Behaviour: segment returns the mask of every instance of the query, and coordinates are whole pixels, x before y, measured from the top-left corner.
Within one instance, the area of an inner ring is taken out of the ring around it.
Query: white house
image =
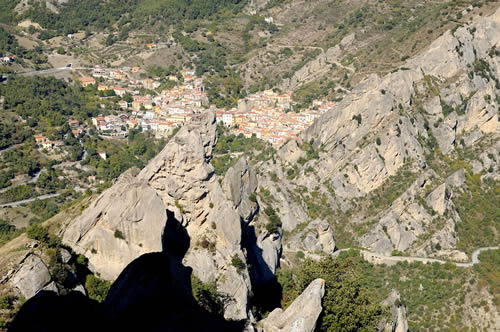
[[[229,127],[232,126],[233,122],[233,114],[229,113],[224,113],[222,116],[222,121],[224,124],[225,125]]]

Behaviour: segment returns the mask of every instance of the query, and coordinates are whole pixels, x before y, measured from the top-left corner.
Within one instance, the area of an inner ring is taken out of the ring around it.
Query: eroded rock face
[[[174,211],[180,211],[178,217],[182,216],[182,222],[185,227],[192,222],[200,225],[205,222],[209,211],[210,199],[209,195],[215,182],[213,167],[208,163],[216,138],[216,125],[214,112],[209,111],[198,115],[188,124],[181,129],[167,144],[163,150],[139,173],[138,178],[147,182],[162,198],[167,209]]]
[[[228,170],[223,181],[223,187],[227,197],[232,201],[237,208],[241,217],[245,222],[249,222],[256,212],[258,207],[256,203],[250,200],[250,195],[256,191],[258,184],[256,175],[249,165],[247,157],[241,157],[235,165]]]
[[[327,222],[322,222],[318,224],[317,228],[319,239],[320,244],[321,242],[322,250],[326,253],[332,253],[335,251],[336,247],[335,239],[334,238],[333,233],[330,226]]]
[[[259,322],[257,326],[257,330],[263,332],[276,332],[280,331],[299,332],[313,332],[316,326],[317,320],[322,310],[321,301],[324,295],[325,289],[325,282],[321,279],[315,279],[296,300],[284,311],[279,308],[272,311],[267,318]]]
[[[397,319],[395,323],[395,326],[393,330],[395,332],[408,332],[409,328],[408,327],[408,322],[406,316],[406,310],[404,306],[401,306],[397,308]]]
[[[406,309],[403,305],[396,306],[396,302],[400,300],[400,295],[397,291],[393,289],[390,294],[381,304],[384,306],[389,307],[392,317],[391,321],[387,322],[386,327],[385,325],[384,331],[391,332],[408,332],[408,322],[406,316]]]
[[[26,299],[29,299],[42,290],[48,290],[56,292],[58,291],[57,287],[53,281],[47,267],[41,259],[40,257],[34,254],[28,253],[19,264],[18,268],[10,280],[13,285],[17,288]]]
[[[127,264],[142,254],[150,252],[162,251],[162,234],[167,219],[165,207],[161,198],[147,183],[137,178],[137,169],[131,169],[123,174],[114,185],[98,197],[79,217],[69,224],[62,235],[63,242],[71,247],[78,253],[85,254],[89,259],[89,266],[92,271],[97,272],[104,278],[108,280],[114,280]]]
[[[277,165],[266,164],[266,170],[278,175],[280,191],[273,189],[276,185],[267,174],[259,175],[259,183],[271,192],[285,230],[292,231],[301,223],[310,222],[307,206],[301,205],[296,190],[307,188],[327,197],[326,201],[334,211],[338,209],[355,211],[354,221],[370,220],[374,225],[358,239],[361,245],[377,252],[389,253],[393,250],[407,251],[424,255],[449,253],[456,248],[454,225],[461,221],[451,208],[453,198],[443,185],[448,181],[436,175],[432,196],[426,197],[421,191],[411,190],[401,195],[405,199],[397,199],[390,208],[373,216],[356,210],[356,204],[387,183],[407,170],[420,176],[428,171],[427,155],[437,152],[451,156],[458,145],[471,146],[478,143],[489,142],[484,154],[496,155],[496,152],[486,152],[497,147],[500,128],[498,117],[498,102],[493,96],[498,95],[497,79],[500,75],[498,56],[492,51],[500,43],[500,8],[493,16],[480,18],[452,32],[447,32],[435,41],[420,55],[407,61],[401,69],[384,76],[371,75],[361,82],[328,112],[324,114],[294,142],[290,142],[281,148]],[[498,178],[497,161],[479,156],[478,160],[472,160],[469,165],[474,174],[488,170],[484,177]],[[312,143],[320,158],[308,161],[297,169],[299,174],[292,179],[287,178],[285,171],[296,166],[300,157],[307,159],[306,152],[300,148],[305,142]],[[315,232],[309,229],[309,234],[304,234],[302,247],[312,250],[316,249]],[[433,231],[433,237],[421,244],[416,239]],[[490,74],[483,73],[475,68],[479,62],[488,68]],[[414,184],[405,184],[406,189],[414,188]],[[299,248],[300,244],[292,243],[291,247]],[[459,177],[451,181],[463,181]],[[423,202],[414,195],[422,196]]]
[[[247,252],[250,265],[251,265],[250,272],[252,283],[256,285],[263,285],[273,280],[274,280],[276,271],[279,266],[282,249],[282,235],[276,232],[274,233],[263,232],[257,236],[256,242],[250,241],[251,245],[249,247]],[[256,231],[252,227],[249,231],[253,239],[254,239],[256,235],[251,233]]]

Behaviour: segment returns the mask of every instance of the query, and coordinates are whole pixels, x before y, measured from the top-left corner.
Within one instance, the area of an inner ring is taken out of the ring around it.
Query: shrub
[[[377,137],[376,142],[376,143],[379,147],[381,145],[381,141],[380,137]]]
[[[359,263],[359,257],[336,258],[326,257],[318,262],[309,259],[305,260],[294,270],[294,278],[287,278],[286,283],[281,284],[283,291],[283,299],[287,300],[283,308],[293,301],[296,296],[300,295],[313,280],[320,278],[325,281],[325,294],[322,301],[323,311],[317,326],[317,331],[368,331],[375,330],[378,323],[386,312],[376,301],[372,293],[362,285],[363,270]]]
[[[9,310],[13,308],[13,305],[16,299],[14,296],[5,296],[1,298],[0,299],[0,309],[3,310]]]
[[[305,253],[301,251],[299,251],[296,253],[296,257],[300,259],[304,259],[305,257]]]
[[[105,280],[103,280],[91,274],[86,277],[85,287],[87,291],[89,298],[101,302],[105,299],[109,290],[111,286],[111,283]]]
[[[217,291],[216,282],[203,283],[199,278],[192,274],[191,277],[191,284],[192,292],[193,296],[200,306],[211,313],[217,315],[222,315],[224,312],[224,296]]]
[[[49,233],[47,229],[45,227],[38,225],[34,224],[36,225],[29,226],[27,229],[26,233],[29,239],[37,240],[38,241],[43,242],[47,242],[49,238]]]
[[[267,207],[264,211],[267,216],[269,217],[269,221],[270,221],[266,226],[266,230],[270,233],[278,232],[281,227],[282,227],[282,223],[280,218],[272,207]]]
[[[115,230],[114,235],[114,237],[120,239],[125,240],[125,238],[123,234],[120,230]]]
[[[359,126],[362,122],[362,115],[360,114],[356,115],[355,114],[352,118],[352,120],[356,120]]]
[[[236,268],[237,272],[241,274],[246,267],[246,265],[242,260],[236,253],[232,258],[231,261],[231,265]]]

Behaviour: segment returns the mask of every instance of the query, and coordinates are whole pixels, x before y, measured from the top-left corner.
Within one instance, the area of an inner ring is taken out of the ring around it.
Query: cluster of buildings
[[[164,90],[155,95],[140,95],[138,88],[156,89],[162,85],[158,80],[148,78],[138,80],[131,77],[129,71],[133,73],[139,71],[137,67],[131,69],[113,70],[97,67],[93,70],[92,76],[80,78],[81,84],[85,86],[92,84],[97,84],[96,77],[102,83],[97,86],[98,91],[108,92],[113,91],[112,95],[123,97],[128,93],[132,96],[131,100],[119,100],[118,105],[123,113],[119,115],[100,116],[92,119],[94,126],[104,135],[120,137],[125,137],[131,128],[154,131],[157,137],[166,137],[176,128],[181,126],[192,118],[193,114],[205,111],[208,100],[202,78],[195,78],[193,70],[186,70],[182,72],[183,81],[172,88]],[[326,112],[334,106],[332,102],[315,101],[311,108],[297,112],[293,110],[295,105],[290,94],[284,94],[271,90],[267,90],[250,95],[239,101],[237,107],[229,110],[216,110],[217,122],[230,127],[235,134],[242,134],[248,137],[255,135],[259,138],[269,142],[277,148],[289,140],[296,139],[298,134],[310,126],[321,114]],[[174,75],[164,78],[170,81],[178,82],[178,77]]]
[[[294,104],[290,94],[281,94],[271,90],[267,90],[249,96],[243,99],[238,102],[238,107],[228,110],[217,110],[217,121],[229,127],[234,127],[233,132],[237,134],[241,133],[247,137],[254,135],[259,138],[269,142],[275,147],[279,147],[288,140],[296,139],[298,134],[310,126],[321,114],[326,112],[332,108],[335,104],[329,102],[315,101],[312,108],[300,111],[299,113],[292,111]]]
[[[112,95],[123,97],[130,93],[131,99],[117,101],[117,106],[122,110],[122,114],[94,117],[92,123],[102,135],[117,137],[126,137],[130,128],[154,131],[157,137],[166,137],[177,127],[181,126],[192,118],[193,114],[202,112],[208,101],[202,79],[194,77],[194,71],[186,70],[182,72],[183,79],[182,84],[177,76],[172,75],[165,78],[169,81],[173,81],[179,84],[170,89],[166,89],[155,95],[140,95],[140,87],[150,90],[159,88],[162,84],[158,81],[150,78],[140,79],[133,79],[127,70],[110,70],[97,66],[93,71],[92,76],[83,77],[79,79],[82,86],[97,85],[97,91],[109,96],[108,92],[113,91]],[[138,72],[137,68],[132,68],[131,72]]]
[[[35,135],[35,141],[36,145],[44,149],[51,150],[52,150],[57,147],[60,147],[64,145],[64,142],[61,140],[50,140],[50,139],[46,137],[41,135],[37,135],[36,137]],[[72,134],[76,137],[78,137],[84,130],[84,129],[79,122],[80,121],[74,120],[69,120],[68,123],[70,127]]]

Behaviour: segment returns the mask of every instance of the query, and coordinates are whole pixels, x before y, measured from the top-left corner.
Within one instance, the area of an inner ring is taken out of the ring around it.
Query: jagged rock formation
[[[26,299],[29,299],[42,290],[58,292],[57,285],[53,282],[49,271],[47,267],[41,259],[41,258],[34,254],[28,253],[21,261],[13,275],[10,278],[11,283],[15,286]]]
[[[401,305],[396,305],[396,302],[400,300],[400,295],[396,290],[392,290],[391,294],[382,303],[382,305],[389,307],[391,312],[392,318],[391,322],[386,325],[384,330],[388,332],[408,332],[409,328],[408,327],[408,322],[406,316],[406,308]]]
[[[63,235],[63,241],[79,252],[85,253],[89,258],[89,267],[106,279],[114,280],[122,269],[134,259],[144,253],[160,251],[163,229],[168,219],[173,218],[186,229],[191,245],[184,260],[185,264],[193,268],[193,273],[204,282],[216,281],[220,292],[230,295],[234,300],[228,304],[225,313],[227,319],[246,319],[250,317],[248,301],[251,290],[250,276],[246,267],[236,266],[233,262],[238,257],[244,264],[246,257],[242,249],[242,219],[249,222],[257,210],[257,205],[249,199],[250,194],[255,191],[257,184],[255,176],[246,159],[242,159],[228,174],[224,191],[214,175],[213,167],[209,163],[216,138],[215,112],[207,111],[182,128],[169,142],[161,153],[157,156],[139,173],[132,171],[122,176],[113,187],[104,192],[80,217],[70,223]],[[167,211],[172,211],[172,215],[167,218]]]
[[[498,178],[498,159],[486,156],[497,156],[500,128],[498,117],[500,67],[498,47],[500,40],[500,9],[493,16],[478,18],[475,22],[445,33],[420,55],[407,61],[400,69],[381,78],[374,74],[364,80],[330,111],[323,115],[294,142],[289,142],[278,153],[280,160],[276,165],[268,163],[263,167],[268,171],[259,176],[259,182],[269,189],[279,212],[285,230],[292,231],[300,224],[312,222],[308,206],[302,202],[302,197],[309,196],[306,189],[313,190],[334,211],[351,211],[350,224],[368,224],[365,231],[358,236],[359,243],[370,250],[390,254],[393,250],[404,251],[423,256],[434,255],[464,260],[465,253],[457,251],[456,225],[461,222],[453,203],[455,189],[448,183],[456,180],[445,178],[429,169],[427,159],[430,152],[447,159],[459,146],[468,147],[483,141],[486,151],[480,161],[469,160],[473,173],[488,170],[482,177]],[[380,212],[372,213],[357,209],[360,201],[368,199],[385,184],[391,187],[391,181],[402,178],[402,174],[412,174],[416,180],[407,184],[406,191]],[[304,248],[309,251],[318,251],[316,232],[307,226],[300,234],[293,233],[287,245],[292,249]],[[312,142],[320,158],[308,160],[302,145]],[[267,172],[277,174],[280,187],[278,191]],[[298,175],[290,179],[286,171],[296,167]],[[300,157],[308,161],[303,165],[297,164]],[[335,219],[330,220],[335,235]]]
[[[127,264],[142,254],[161,250],[161,241],[163,229],[167,220],[164,203],[157,193],[143,181],[137,178],[138,169],[131,169],[123,174],[114,185],[102,194],[75,220],[63,229],[62,239],[64,243],[70,246],[78,253],[85,254],[89,259],[89,267],[100,274],[105,279],[114,280]]]
[[[395,323],[395,325],[393,329],[393,332],[406,332],[409,330],[408,327],[408,323],[406,317],[406,311],[405,307],[402,306],[397,308],[397,319]]]
[[[265,230],[266,216],[255,217],[261,206],[271,205],[254,194],[258,186],[266,188],[287,236],[285,246],[293,252],[299,251],[332,253],[336,249],[335,233],[346,228],[356,235],[355,244],[375,252],[389,255],[394,251],[402,251],[421,256],[445,256],[458,260],[466,260],[465,253],[458,251],[456,227],[461,221],[454,202],[469,174],[482,172],[480,179],[499,179],[499,143],[498,100],[500,69],[498,46],[500,41],[500,9],[496,14],[444,34],[421,55],[409,60],[398,70],[382,78],[371,74],[329,112],[325,114],[296,141],[288,143],[278,153],[278,160],[259,165],[262,172],[255,173],[246,158],[240,159],[221,180],[216,177],[210,161],[216,140],[215,114],[211,111],[199,115],[183,128],[141,172],[130,170],[62,231],[63,242],[89,257],[89,268],[111,281],[131,262],[142,254],[161,251],[165,247],[187,252],[182,262],[203,282],[215,282],[218,290],[231,298],[224,313],[225,319],[254,320],[248,306],[253,287],[272,281],[279,263],[283,244],[283,230]],[[277,309],[258,325],[263,331],[313,331],[321,309],[321,299],[324,293],[324,281],[315,281],[286,311]],[[452,168],[456,173],[440,174],[439,170],[430,168],[429,153],[436,153],[441,159],[453,155],[457,146],[470,147],[484,142],[484,151],[468,164]],[[51,282],[34,257],[14,280],[23,294],[33,295]],[[121,299],[140,278],[136,264],[121,276],[111,294],[109,302],[115,315],[129,315],[130,311]],[[333,48],[297,73],[296,81],[305,80],[335,59],[338,50]],[[387,204],[362,205],[362,200],[377,202],[377,190],[391,185],[396,177],[405,185]],[[408,330],[404,307],[396,310],[395,331]],[[176,236],[170,236],[169,226],[184,230],[188,245],[180,245]],[[336,215],[315,211],[314,203],[328,211],[346,213],[348,220],[335,220]],[[310,158],[302,148],[306,144],[314,147],[319,157]],[[23,277],[32,267],[40,273],[34,280]],[[351,36],[342,47],[348,47]],[[290,169],[299,175],[288,175]]]
[[[336,246],[334,238],[333,233],[330,226],[327,222],[322,222],[318,224],[317,229],[320,245],[321,243],[322,250],[323,252],[328,253],[330,254],[334,252],[336,248]]]
[[[325,289],[325,282],[321,279],[317,279],[312,282],[296,300],[284,311],[281,309],[276,309],[269,314],[267,318],[259,322],[257,327],[257,331],[268,332],[288,331],[293,332],[313,332],[315,329],[317,320],[322,310],[321,301],[324,295]]]
[[[295,235],[287,240],[286,246],[290,249],[296,251],[298,250],[310,252],[323,252],[331,255],[336,249],[336,244],[332,228],[327,222],[319,219],[317,219],[306,226],[303,231],[299,232]]]

